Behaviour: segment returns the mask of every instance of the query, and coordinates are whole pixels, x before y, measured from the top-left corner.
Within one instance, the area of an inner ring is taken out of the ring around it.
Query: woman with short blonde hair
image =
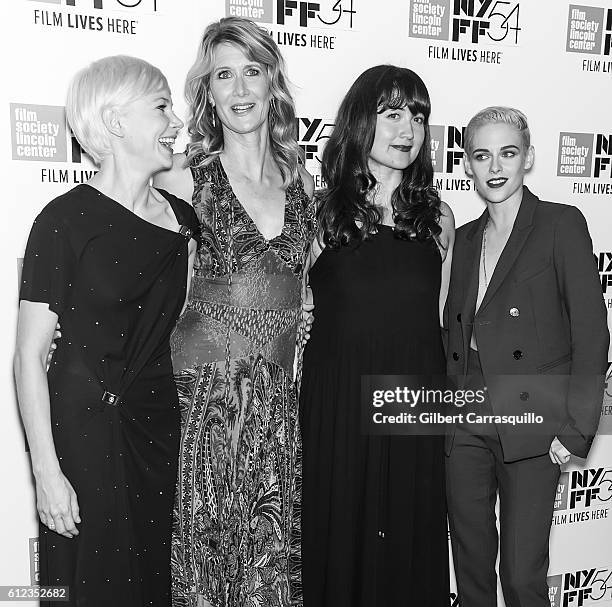
[[[459,599],[463,607],[478,607],[498,602],[496,564],[499,543],[499,576],[506,606],[547,607],[550,603],[547,581],[549,536],[561,466],[573,455],[586,459],[594,438],[600,416],[609,341],[606,312],[588,228],[582,213],[573,206],[541,200],[523,183],[535,160],[526,117],[520,110],[502,105],[482,109],[469,120],[465,136],[464,166],[486,208],[480,217],[457,229],[446,314],[448,333],[447,372],[454,386],[485,391],[486,397],[478,408],[448,427],[446,442],[446,473],[449,522]],[[527,423],[506,423],[507,419],[529,418]],[[495,505],[499,496],[498,517]]]
[[[101,167],[87,184],[80,184],[46,205],[35,220],[28,241],[23,264],[15,368],[19,403],[30,449],[40,524],[40,586],[67,587],[66,593],[52,597],[67,600],[66,604],[96,607],[170,606],[170,535],[179,438],[179,416],[169,348],[170,334],[183,307],[194,260],[198,223],[194,211],[186,202],[149,185],[152,174],[172,165],[172,145],[183,122],[173,113],[167,81],[158,69],[138,58],[119,56],[99,59],[74,77],[66,104],[70,124],[80,143]],[[47,375],[46,358],[56,322],[60,321],[63,333]]]

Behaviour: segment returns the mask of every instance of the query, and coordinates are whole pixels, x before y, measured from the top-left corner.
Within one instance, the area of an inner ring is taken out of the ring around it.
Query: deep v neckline
[[[289,203],[288,192],[288,188],[285,187],[284,194],[283,223],[280,232],[276,235],[269,239],[265,237],[255,222],[237,196],[232,186],[228,176],[224,168],[220,157],[217,155],[217,161],[221,176],[224,183],[231,195],[230,203],[232,207],[237,206],[246,217],[248,221],[253,227],[261,239],[267,244],[269,244],[282,237],[285,233],[287,226],[287,211]]]

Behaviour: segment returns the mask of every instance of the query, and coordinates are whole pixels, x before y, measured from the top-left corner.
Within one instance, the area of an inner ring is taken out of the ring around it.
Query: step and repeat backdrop
[[[200,35],[208,23],[227,15],[246,16],[266,27],[285,55],[297,105],[296,128],[308,169],[322,188],[319,157],[333,126],[338,103],[354,79],[368,66],[390,62],[416,70],[427,84],[433,101],[431,153],[435,169],[435,184],[454,211],[458,226],[481,214],[483,207],[462,167],[463,126],[478,109],[494,104],[517,106],[528,115],[537,159],[526,183],[542,198],[578,206],[588,220],[606,306],[612,311],[612,120],[609,113],[612,90],[612,0],[589,0],[588,4],[574,4],[564,0],[165,0],[10,0],[1,6],[4,85],[0,94],[0,125],[3,177],[3,254],[0,259],[6,292],[0,303],[5,320],[7,345],[0,354],[0,378],[4,403],[0,410],[0,448],[2,463],[0,514],[0,586],[37,584],[38,567],[37,530],[31,474],[15,398],[11,364],[15,331],[20,263],[29,229],[35,216],[49,200],[89,178],[96,169],[67,128],[64,109],[65,92],[72,73],[98,57],[118,53],[139,56],[160,67],[168,77],[178,115],[185,119],[184,77],[195,57]],[[551,606],[612,605],[612,380],[604,397],[600,434],[587,461],[564,467],[559,483],[552,528],[549,578]],[[448,605],[459,605],[454,591]],[[177,149],[187,142],[183,133]]]

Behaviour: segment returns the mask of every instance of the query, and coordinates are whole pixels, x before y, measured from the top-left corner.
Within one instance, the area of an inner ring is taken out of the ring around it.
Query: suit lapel
[[[466,236],[466,248],[462,268],[463,277],[462,284],[464,288],[462,296],[463,298],[463,304],[461,310],[461,318],[463,345],[464,374],[467,373],[467,355],[472,332],[472,326],[478,289],[480,254],[482,239],[484,228],[488,219],[488,212],[486,209],[477,222]]]
[[[479,308],[479,313],[484,310],[506,278],[508,273],[515,263],[533,227],[532,223],[533,217],[538,199],[523,185],[523,197],[511,233],[498,261],[492,277]]]

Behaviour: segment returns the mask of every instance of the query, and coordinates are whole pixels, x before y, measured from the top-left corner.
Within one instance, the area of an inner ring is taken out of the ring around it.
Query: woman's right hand
[[[72,538],[79,534],[76,524],[81,522],[77,497],[73,488],[68,480],[61,471],[42,474],[36,478],[37,509],[42,523],[52,530],[65,537]]]
[[[47,303],[21,300],[20,304],[14,362],[15,377],[20,409],[29,447],[36,488],[37,508],[42,523],[54,531],[70,539],[79,534],[75,524],[80,523],[78,502],[75,491],[62,472],[55,448],[53,437],[48,383],[46,375],[46,361],[52,336],[57,329],[58,315],[50,310]]]
[[[310,333],[314,319],[314,308],[315,308],[312,290],[309,285],[305,285],[302,297],[302,317],[301,321],[303,330],[301,332],[301,341],[300,346],[304,346],[310,337]]]

